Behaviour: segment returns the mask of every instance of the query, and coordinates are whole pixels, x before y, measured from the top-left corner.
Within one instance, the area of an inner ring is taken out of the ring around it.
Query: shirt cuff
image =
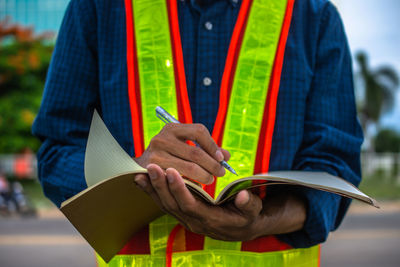
[[[295,248],[302,248],[309,247],[325,242],[330,232],[336,229],[342,221],[351,202],[351,199],[332,193],[323,191],[301,186],[290,187],[290,192],[296,195],[305,201],[307,210],[306,220],[302,229],[298,231],[286,234],[278,235],[278,238]],[[339,175],[335,169],[328,166],[308,166],[302,169],[305,171],[325,171],[333,175],[337,176]]]
[[[307,209],[307,213],[306,220],[302,229],[298,231],[286,234],[283,234],[276,236],[281,240],[295,248],[302,248],[309,247],[324,242],[327,238],[330,231],[335,229],[335,223],[340,202],[342,197],[338,195],[331,193],[304,187],[297,187],[290,190],[305,201]]]

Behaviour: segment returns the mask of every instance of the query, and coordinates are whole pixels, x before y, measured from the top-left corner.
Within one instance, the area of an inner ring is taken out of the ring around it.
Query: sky
[[[369,61],[372,69],[380,66],[389,65],[396,69],[400,77],[400,0],[331,0],[337,7],[342,17],[352,53],[363,50],[369,54]],[[393,111],[384,116],[381,122],[382,126],[391,127],[395,128],[400,132],[400,88],[398,88],[396,96],[396,103]],[[356,64],[353,71],[357,72]]]

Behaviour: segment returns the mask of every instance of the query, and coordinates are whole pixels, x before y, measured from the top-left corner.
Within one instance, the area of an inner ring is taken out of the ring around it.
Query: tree
[[[388,66],[383,66],[373,70],[368,64],[368,57],[365,52],[358,52],[356,55],[356,60],[360,69],[360,78],[362,79],[364,86],[364,100],[359,109],[361,123],[365,132],[370,124],[373,123],[378,124],[381,115],[391,110],[394,105],[394,95],[399,85],[399,78],[394,69]]]
[[[375,146],[376,152],[384,152],[399,153],[400,151],[400,134],[393,130],[389,129],[383,129],[378,132],[378,133],[375,138]]]
[[[392,174],[395,179],[399,173],[400,153],[400,134],[397,132],[393,130],[389,129],[383,129],[378,132],[378,133],[375,138],[375,148],[376,152],[388,152],[393,153],[392,155],[393,159],[393,163]]]
[[[48,35],[35,36],[32,29],[16,25],[10,25],[6,19],[5,21],[0,22],[0,128],[0,153],[15,153],[27,148],[36,151],[39,146],[39,141],[31,135],[31,127],[34,119],[39,108],[47,70],[53,49],[52,38]]]

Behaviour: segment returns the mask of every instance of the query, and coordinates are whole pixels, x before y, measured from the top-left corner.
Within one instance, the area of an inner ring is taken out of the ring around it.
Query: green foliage
[[[357,52],[356,59],[360,69],[359,75],[363,82],[364,100],[361,107],[359,107],[360,119],[364,130],[366,130],[369,123],[378,123],[382,114],[391,110],[394,105],[394,95],[400,83],[400,80],[398,75],[394,69],[388,66],[383,66],[376,69],[371,69],[368,63],[368,56],[363,52]]]
[[[376,152],[386,152],[399,153],[400,151],[400,134],[393,130],[389,129],[383,129],[378,132],[378,133],[375,138],[375,146]]]
[[[31,126],[39,108],[47,70],[50,60],[53,47],[44,37],[34,37],[30,29],[20,27],[15,25],[11,27],[3,23],[0,23],[0,129],[0,153],[13,153],[18,152],[25,148],[29,148],[36,151],[39,146],[39,141],[31,135]],[[1,40],[7,36],[7,42]]]

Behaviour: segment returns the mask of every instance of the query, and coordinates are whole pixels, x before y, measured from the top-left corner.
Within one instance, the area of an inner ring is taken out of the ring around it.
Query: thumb
[[[235,199],[235,205],[243,214],[248,215],[255,217],[256,216],[261,212],[262,208],[262,203],[261,199],[257,196],[246,190],[241,190],[237,195]]]

